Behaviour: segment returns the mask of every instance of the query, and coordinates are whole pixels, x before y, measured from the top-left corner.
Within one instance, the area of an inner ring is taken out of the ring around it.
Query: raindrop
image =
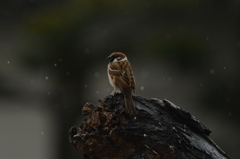
[[[210,74],[214,74],[214,69],[210,69]]]
[[[52,94],[50,93],[52,92],[48,92],[48,95]]]
[[[148,135],[144,134],[144,138],[145,137]]]
[[[141,78],[145,79],[148,78],[149,74],[147,73],[149,72],[143,71],[141,73]]]
[[[230,97],[226,97],[225,100],[225,102],[230,102],[231,98],[230,100]]]
[[[165,78],[162,79],[165,80]]]
[[[89,49],[87,47],[84,51],[86,54],[89,53]]]
[[[167,40],[170,40],[171,39],[171,35],[168,34],[165,36]]]
[[[50,78],[47,76],[44,78],[47,80]]]
[[[236,44],[237,47],[240,48],[240,41],[237,41]]]
[[[45,132],[41,131],[41,135],[44,135],[44,133]]]
[[[10,64],[10,61],[7,61],[7,64]]]
[[[142,85],[140,88],[143,92],[144,88]]]
[[[138,118],[134,117],[135,120]]]
[[[100,77],[100,73],[98,72],[96,72],[95,75],[96,78],[99,78]]]
[[[201,84],[200,82],[200,86],[203,86],[202,82]]]
[[[105,30],[102,30],[102,34],[107,34],[107,30],[103,29]]]
[[[226,69],[226,67],[222,67],[225,69]]]
[[[55,62],[54,66],[57,67],[57,64]]]
[[[84,85],[85,88],[87,88],[87,85]]]
[[[206,36],[206,40],[209,40],[208,36],[207,38]]]

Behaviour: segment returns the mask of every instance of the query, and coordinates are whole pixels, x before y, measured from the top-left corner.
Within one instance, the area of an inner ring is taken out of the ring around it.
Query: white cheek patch
[[[127,57],[126,57],[121,60],[119,61],[126,61],[127,59]]]
[[[113,61],[113,62],[117,62],[126,61],[127,59],[127,57],[124,58],[120,60],[119,61],[116,57]]]
[[[116,58],[112,61],[114,62],[118,62],[117,58]]]

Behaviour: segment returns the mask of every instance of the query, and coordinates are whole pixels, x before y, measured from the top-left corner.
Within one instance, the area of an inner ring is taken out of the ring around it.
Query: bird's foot
[[[115,92],[115,90],[110,94],[113,96],[114,96]]]

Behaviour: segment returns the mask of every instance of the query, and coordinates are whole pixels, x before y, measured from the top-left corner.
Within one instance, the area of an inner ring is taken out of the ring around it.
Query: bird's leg
[[[113,91],[111,94],[112,95],[114,95],[116,90],[115,87]]]

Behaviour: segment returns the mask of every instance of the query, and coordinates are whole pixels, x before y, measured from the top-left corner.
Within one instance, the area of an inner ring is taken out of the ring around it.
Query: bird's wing
[[[135,80],[132,72],[131,67],[129,62],[123,61],[124,62],[112,63],[111,63],[109,71],[109,73],[116,86],[119,88],[123,88],[133,90],[135,89]]]
[[[128,84],[134,91],[135,87],[135,81],[133,73],[131,67],[130,63],[128,62],[125,68],[125,73],[126,71],[125,76],[127,77],[124,77],[128,80]]]
[[[116,77],[118,77],[122,76],[122,74],[121,67],[116,63],[111,63],[109,67],[109,71],[108,69],[110,76]]]

